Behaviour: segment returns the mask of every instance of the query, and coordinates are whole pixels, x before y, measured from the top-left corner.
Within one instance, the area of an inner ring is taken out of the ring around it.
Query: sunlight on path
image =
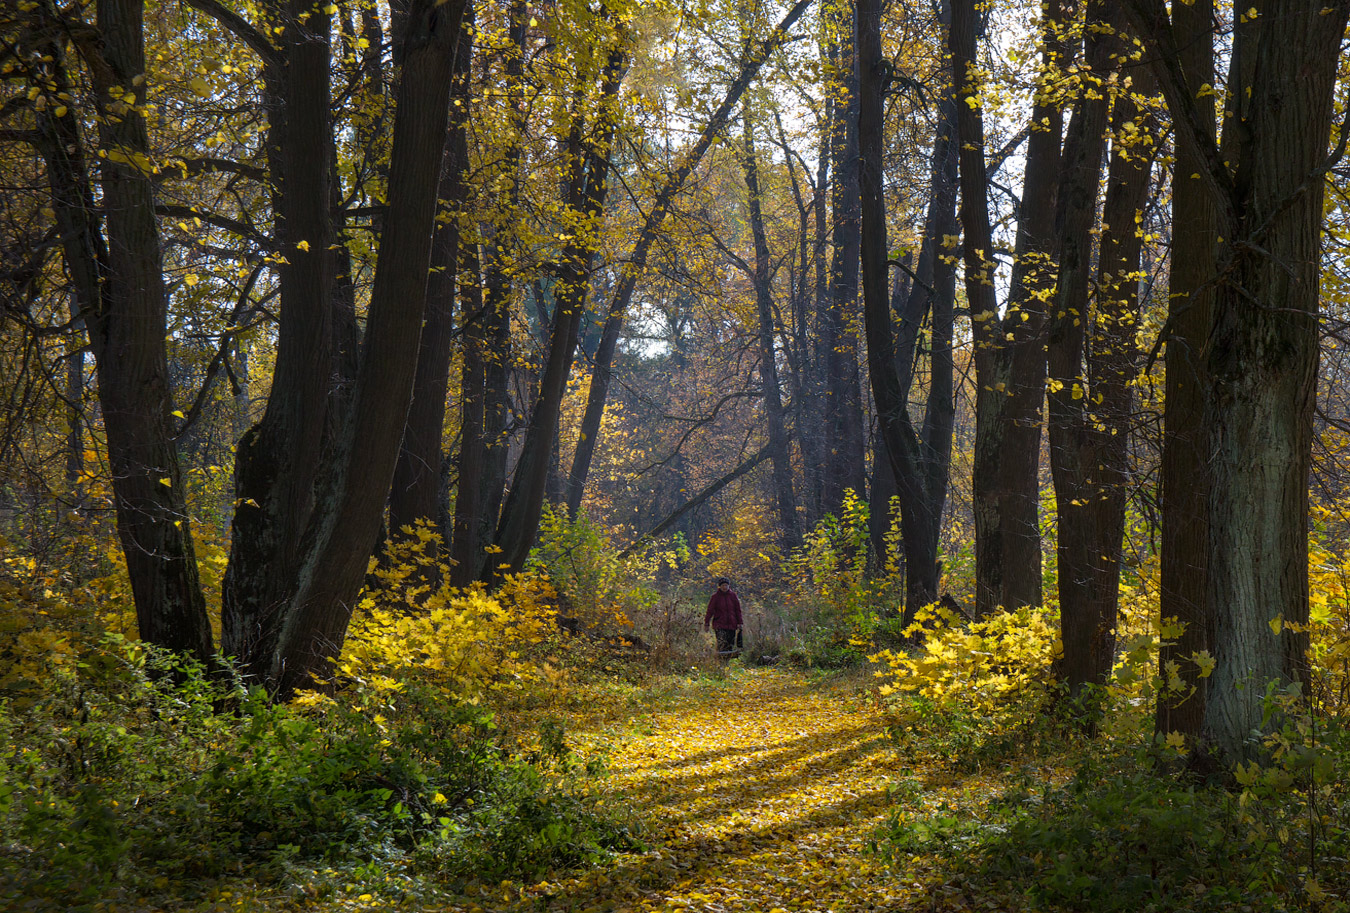
[[[640,809],[653,850],[558,883],[488,889],[476,906],[480,910],[749,911],[880,911],[900,908],[923,892],[911,884],[910,891],[865,851],[866,841],[888,813],[887,784],[901,774],[903,763],[888,746],[881,720],[847,693],[812,686],[798,678],[765,669],[739,675],[726,691],[649,718],[642,731],[610,750],[611,781]]]

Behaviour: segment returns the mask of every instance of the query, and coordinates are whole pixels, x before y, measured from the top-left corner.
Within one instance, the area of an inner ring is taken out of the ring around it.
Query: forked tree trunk
[[[1266,689],[1295,689],[1306,680],[1308,597],[1307,496],[1319,338],[1318,327],[1323,193],[1334,88],[1350,1],[1271,0],[1235,25],[1223,148],[1215,147],[1181,64],[1179,38],[1160,0],[1130,0],[1129,6],[1151,46],[1156,71],[1182,146],[1206,167],[1197,172],[1216,211],[1220,245],[1213,319],[1206,347],[1208,376],[1205,416],[1211,483],[1208,499],[1207,598],[1215,613],[1214,670],[1202,722],[1201,743],[1206,752],[1228,763],[1263,754],[1263,745],[1250,737],[1272,725]]]
[[[1076,102],[1065,150],[1065,182],[1060,191],[1060,270],[1049,333],[1049,433],[1058,522],[1058,573],[1063,652],[1058,671],[1075,698],[1083,694],[1085,686],[1106,684],[1114,659],[1125,499],[1130,382],[1136,360],[1137,277],[1140,249],[1136,218],[1146,192],[1151,148],[1122,149],[1123,123],[1136,120],[1136,108],[1127,95],[1115,100],[1115,137],[1103,220],[1095,310],[1090,297],[1091,248],[1104,150],[1108,97],[1097,88],[1106,81],[1111,58],[1119,56],[1124,48],[1111,37],[1120,19],[1108,2],[1092,2],[1087,9],[1085,85]],[[1136,77],[1135,90],[1143,90],[1148,80]],[[1091,726],[1096,718],[1089,712],[1083,721]]]
[[[224,579],[222,613],[222,652],[237,659],[244,674],[265,681],[299,564],[301,540],[313,509],[314,490],[327,429],[332,360],[333,266],[330,208],[332,170],[326,158],[331,153],[329,16],[305,0],[291,0],[282,34],[283,74],[280,103],[271,113],[269,163],[280,169],[279,189],[274,198],[278,250],[285,259],[279,268],[280,322],[272,389],[262,421],[239,440],[235,466],[235,512],[231,530],[230,562]]]
[[[281,697],[325,674],[327,661],[338,655],[381,523],[411,394],[424,306],[439,179],[448,123],[448,104],[457,42],[463,37],[464,0],[438,4],[433,0],[418,0],[410,8],[393,134],[388,192],[388,217],[379,250],[364,345],[349,418],[325,467],[295,586],[268,667],[268,682]]]
[[[955,96],[949,92],[942,98],[932,156],[931,196],[914,279],[902,287],[894,360],[901,400],[907,409],[923,344],[922,326],[929,321],[929,386],[922,425],[915,429],[907,411],[901,415],[904,445],[895,475],[888,448],[873,470],[875,478],[891,477],[889,486],[874,483],[873,511],[885,511],[889,501],[874,494],[894,490],[900,497],[901,540],[906,580],[906,613],[910,618],[918,608],[937,599],[939,587],[938,549],[950,467],[955,412],[953,342],[956,268],[945,239],[956,235],[957,159],[957,116]],[[942,11],[950,22],[950,7]],[[890,448],[884,436],[880,445]]]
[[[976,394],[976,437],[973,480],[973,504],[976,532],[976,613],[982,616],[997,609],[1039,604],[1041,600],[1041,543],[1039,531],[1039,487],[1040,431],[1045,379],[1045,315],[1042,297],[1053,284],[1054,226],[1062,121],[1059,104],[1053,97],[1053,74],[1062,52],[1059,34],[1063,18],[1058,0],[1045,0],[1041,18],[1042,69],[1028,144],[1009,304],[1000,318],[993,286],[992,236],[986,202],[983,121],[974,104],[968,69],[975,54],[976,13],[963,2],[953,8],[953,57],[962,99],[960,106],[962,221],[965,238],[965,275],[975,340]]]

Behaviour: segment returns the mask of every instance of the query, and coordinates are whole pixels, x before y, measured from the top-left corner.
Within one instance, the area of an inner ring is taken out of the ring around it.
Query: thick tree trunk
[[[838,514],[846,491],[851,489],[861,498],[866,497],[864,424],[862,405],[859,357],[858,291],[861,236],[859,122],[859,83],[856,38],[856,10],[846,6],[834,13],[841,20],[828,26],[837,30],[838,40],[833,44],[835,79],[840,95],[835,101],[830,148],[834,178],[832,186],[832,256],[830,268],[830,292],[821,324],[825,364],[826,465],[823,494],[825,511]]]
[[[135,105],[145,100],[145,66],[142,0],[106,0],[98,6],[99,46],[82,46],[100,101],[100,147],[109,154],[100,161],[100,180],[105,227],[100,231],[77,119],[73,114],[37,113],[38,134],[53,193],[53,210],[62,234],[63,251],[93,350],[119,530],[142,640],[210,662],[213,639],[199,582],[181,469],[172,436],[172,404],[165,347],[167,308],[146,125]],[[58,91],[70,91],[62,47],[47,39],[43,62]],[[114,85],[136,96],[112,95]]]
[[[745,91],[765,61],[785,40],[789,31],[812,1],[797,0],[766,39],[752,47],[721,103],[710,118],[696,141],[661,185],[640,231],[631,256],[625,264],[610,303],[594,363],[587,403],[566,488],[567,506],[570,515],[575,516],[579,508],[598,439],[612,371],[612,364],[622,326],[639,276],[645,268],[651,250],[676,194],[682,189],[695,168],[727,123]]]
[[[1155,722],[1158,733],[1180,732],[1193,740],[1199,736],[1209,682],[1187,658],[1213,646],[1213,614],[1207,605],[1207,513],[1209,473],[1203,418],[1207,381],[1203,350],[1212,324],[1214,255],[1217,244],[1217,213],[1212,199],[1199,175],[1206,167],[1203,159],[1179,144],[1173,169],[1171,250],[1165,367],[1165,408],[1161,479],[1161,615],[1165,630],[1159,655],[1159,671],[1165,684],[1172,679],[1168,666],[1175,668],[1182,691],[1159,693]],[[1180,49],[1179,62],[1189,86],[1214,85],[1213,0],[1198,0],[1192,5],[1174,6],[1174,24]],[[1214,95],[1196,98],[1196,111],[1211,143],[1216,140]]]
[[[1224,140],[1232,130],[1235,230],[1220,233],[1234,240],[1228,282],[1218,285],[1207,363],[1209,378],[1205,413],[1212,481],[1209,497],[1208,603],[1215,608],[1214,678],[1206,700],[1202,739],[1231,761],[1261,752],[1249,734],[1268,725],[1264,702],[1266,686],[1307,681],[1307,632],[1308,610],[1308,489],[1319,344],[1320,272],[1324,179],[1335,82],[1350,3],[1288,0],[1266,4],[1260,15],[1237,27],[1234,68],[1239,74]]]
[[[760,182],[750,110],[743,111],[743,148],[742,161],[748,197],[748,211],[755,252],[753,280],[759,325],[760,373],[769,437],[775,503],[779,519],[781,552],[786,556],[800,541],[793,488],[789,445],[777,365],[776,328],[773,313],[770,255],[764,223]]]
[[[450,122],[438,195],[440,205],[432,247],[432,263],[427,287],[426,312],[420,341],[413,396],[408,415],[390,497],[389,528],[395,536],[419,520],[438,525],[440,514],[442,443],[454,327],[454,312],[460,251],[460,218],[466,186],[463,176],[467,155],[465,128],[468,110],[468,88],[473,42],[457,41],[453,90]],[[472,27],[473,10],[466,7],[464,28]]]
[[[608,191],[609,155],[617,118],[615,107],[626,62],[624,51],[612,49],[602,73],[593,138],[583,139],[584,126],[578,111],[567,146],[574,166],[568,189],[568,205],[578,222],[570,241],[560,253],[554,293],[555,303],[548,358],[525,441],[495,543],[502,549],[502,560],[514,574],[522,570],[537,535],[549,473],[556,448],[561,409],[571,371],[581,325],[589,297],[592,269]]]
[[[1214,608],[1214,669],[1201,728],[1202,747],[1226,763],[1263,753],[1250,734],[1270,726],[1266,689],[1284,690],[1306,680],[1306,623],[1308,615],[1307,493],[1318,348],[1321,220],[1333,91],[1350,2],[1272,0],[1235,25],[1223,148],[1215,146],[1182,64],[1178,35],[1159,0],[1131,0],[1130,6],[1153,50],[1156,73],[1176,125],[1178,145],[1206,166],[1197,173],[1217,211],[1220,259],[1206,362],[1208,373],[1205,419],[1211,486],[1208,496],[1207,603]]]
[[[292,598],[269,662],[268,679],[275,692],[284,696],[326,672],[326,662],[340,653],[347,627],[383,517],[412,389],[426,292],[439,178],[448,123],[448,105],[456,45],[463,35],[464,0],[437,5],[434,0],[417,0],[410,9],[394,126],[388,193],[388,217],[378,254],[367,329],[350,415],[325,469]]]
[[[297,575],[301,538],[310,518],[328,418],[332,358],[333,265],[330,208],[332,170],[326,158],[331,151],[329,17],[305,0],[291,0],[282,35],[285,65],[282,98],[271,125],[272,164],[280,168],[280,188],[275,198],[278,250],[286,258],[279,269],[281,316],[272,389],[262,421],[238,443],[235,471],[236,510],[232,526],[231,558],[224,582],[222,613],[222,652],[237,659],[244,675],[267,678],[276,638]]]

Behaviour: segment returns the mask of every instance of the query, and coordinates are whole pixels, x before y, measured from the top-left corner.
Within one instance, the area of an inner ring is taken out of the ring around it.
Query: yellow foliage
[[[997,614],[974,624],[936,602],[920,610],[907,635],[925,634],[922,645],[909,654],[886,650],[872,657],[888,667],[876,675],[883,680],[881,695],[916,694],[930,702],[940,711],[962,712],[998,720],[1017,714],[1016,705],[1038,706],[1050,683],[1049,667],[1060,651],[1057,619],[1042,609],[1026,608]]]
[[[439,684],[460,699],[477,702],[487,692],[541,679],[542,645],[556,633],[551,589],[545,580],[526,576],[508,578],[496,596],[489,596],[480,585],[461,590],[444,583],[449,570],[428,558],[428,547],[438,536],[425,526],[412,529],[413,536],[392,547],[385,563],[374,572],[380,585],[363,593],[335,671],[375,689],[398,690],[400,678],[411,672]]]

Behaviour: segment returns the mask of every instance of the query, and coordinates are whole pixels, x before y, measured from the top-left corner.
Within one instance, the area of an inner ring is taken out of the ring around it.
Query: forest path
[[[757,669],[738,672],[723,687],[681,697],[677,704],[640,717],[607,753],[611,784],[633,807],[646,828],[650,852],[620,856],[612,863],[551,884],[485,889],[476,906],[481,910],[620,911],[799,911],[803,913],[896,910],[932,903],[928,888],[915,882],[902,883],[865,845],[895,806],[887,785],[908,774],[906,760],[891,748],[879,713],[859,689],[827,686],[791,673]]]

